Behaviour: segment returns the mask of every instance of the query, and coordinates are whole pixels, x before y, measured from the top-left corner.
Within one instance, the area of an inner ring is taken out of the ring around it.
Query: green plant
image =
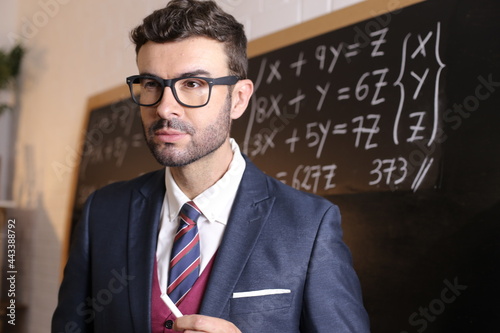
[[[23,47],[18,44],[8,52],[0,50],[0,89],[8,89],[12,81],[18,76],[21,66],[21,62],[25,52]],[[0,114],[7,109],[12,107],[4,104],[0,106]]]

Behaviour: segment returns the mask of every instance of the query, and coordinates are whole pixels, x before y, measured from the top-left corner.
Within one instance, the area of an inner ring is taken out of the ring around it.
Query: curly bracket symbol
[[[394,84],[394,86],[399,86],[401,95],[397,114],[396,114],[394,126],[393,131],[393,139],[395,144],[397,145],[399,144],[398,131],[399,124],[404,103],[405,97],[405,88],[402,82],[403,75],[405,71],[406,63],[407,44],[411,34],[410,32],[405,38],[403,43],[402,54],[402,59],[400,75]]]

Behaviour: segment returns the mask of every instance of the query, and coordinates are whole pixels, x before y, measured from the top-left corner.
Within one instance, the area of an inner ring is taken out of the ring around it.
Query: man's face
[[[163,97],[159,103],[150,107],[141,107],[141,115],[147,144],[160,164],[167,166],[181,166],[189,164],[217,150],[229,137],[231,118],[231,97],[228,92],[228,86],[216,85],[213,89],[208,105],[198,108],[191,108],[180,105],[175,99],[170,88],[165,88]],[[227,64],[227,57],[225,53],[223,44],[210,39],[199,37],[194,37],[179,42],[159,43],[149,42],[142,46],[137,57],[137,62],[140,74],[148,74],[157,76],[164,79],[172,79],[187,76],[195,76],[216,78],[230,75]]]

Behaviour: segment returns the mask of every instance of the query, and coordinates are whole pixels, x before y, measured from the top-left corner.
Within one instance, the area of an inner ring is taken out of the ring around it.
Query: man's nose
[[[164,90],[163,95],[161,99],[158,103],[156,107],[156,111],[159,117],[163,119],[167,119],[172,116],[176,116],[178,117],[182,115],[185,109],[179,103],[176,99],[170,87],[165,87]]]

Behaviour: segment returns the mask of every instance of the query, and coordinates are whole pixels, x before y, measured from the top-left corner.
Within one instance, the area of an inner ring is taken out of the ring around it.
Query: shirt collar
[[[238,144],[233,139],[229,139],[233,153],[233,158],[227,171],[222,178],[209,188],[193,199],[195,203],[209,222],[216,222],[226,225],[228,221],[232,206],[234,200],[246,166],[246,163],[240,151]],[[169,168],[167,166],[165,174],[166,196],[168,210],[167,215],[170,221],[175,221],[183,204],[190,200],[182,191],[178,186],[173,178]]]

